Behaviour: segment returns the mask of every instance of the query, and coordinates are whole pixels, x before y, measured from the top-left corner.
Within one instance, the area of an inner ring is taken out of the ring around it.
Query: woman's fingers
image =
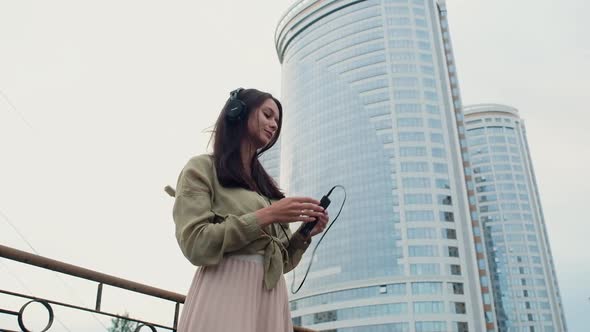
[[[304,203],[318,205],[319,207],[320,202],[317,200],[310,197],[291,197],[291,199],[299,203],[301,203],[306,204]]]
[[[317,221],[318,222],[316,226],[315,225],[316,228],[321,227],[322,229],[326,227],[329,221],[327,214],[323,213],[321,213],[315,217],[311,217],[307,215],[306,216],[302,216],[300,221],[309,222]],[[306,217],[305,218],[305,219],[302,218]]]
[[[324,208],[320,206],[320,202],[315,199],[308,197],[290,197],[282,200],[273,206],[276,212],[276,219],[282,222],[294,222],[298,221],[307,222],[318,221],[318,224],[326,224],[328,220],[327,213]]]
[[[321,230],[324,230],[326,228],[328,221],[327,219],[320,219],[319,223],[318,223],[320,226]]]
[[[327,212],[324,212],[321,217],[320,216],[317,220],[318,222],[310,234],[312,236],[314,236],[323,232],[324,232],[328,224],[329,220],[329,218]]]
[[[319,205],[312,203],[302,203],[297,207],[300,208],[302,210],[309,210],[313,211],[322,212],[324,211],[324,208]]]
[[[324,216],[323,212],[309,211],[308,209],[307,211],[303,211],[302,210],[301,215],[313,217],[318,219],[318,220],[322,218]]]

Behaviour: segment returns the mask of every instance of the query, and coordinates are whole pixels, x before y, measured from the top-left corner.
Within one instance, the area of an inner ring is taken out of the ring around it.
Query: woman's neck
[[[252,146],[249,142],[245,142],[242,144],[241,153],[242,165],[248,177],[251,177],[251,165],[252,159],[254,156],[255,151]]]

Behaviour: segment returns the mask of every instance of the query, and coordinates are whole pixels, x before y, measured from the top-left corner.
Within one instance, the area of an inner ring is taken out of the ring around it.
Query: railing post
[[[99,283],[98,286],[97,294],[96,305],[95,310],[99,312],[101,311],[100,306],[101,308],[101,303],[102,293],[103,283]]]
[[[178,320],[179,316],[179,311],[180,303],[176,301],[175,312],[173,327],[174,331],[178,330],[177,329]]]

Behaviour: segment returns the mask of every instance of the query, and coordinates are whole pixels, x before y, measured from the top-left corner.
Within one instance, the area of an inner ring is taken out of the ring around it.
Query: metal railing
[[[18,312],[0,307],[0,314],[4,314],[16,316],[19,327],[23,332],[31,332],[26,327],[23,316],[25,309],[32,303],[39,303],[44,306],[49,315],[48,321],[42,332],[47,331],[52,325],[54,318],[53,305],[61,306],[125,320],[138,323],[135,332],[139,331],[144,327],[154,332],[156,332],[156,327],[170,330],[176,332],[178,321],[180,304],[185,302],[185,296],[180,294],[160,289],[135,282],[116,277],[30,253],[1,245],[0,246],[0,257],[16,261],[80,278],[96,282],[98,283],[96,298],[96,304],[94,309],[86,308],[66,303],[0,289],[0,293],[12,296],[29,299],[30,300],[23,305]],[[174,322],[172,327],[106,312],[101,310],[103,285],[107,285],[158,298],[171,301],[176,303],[174,315]],[[0,326],[0,331],[13,332],[17,332],[1,328]]]

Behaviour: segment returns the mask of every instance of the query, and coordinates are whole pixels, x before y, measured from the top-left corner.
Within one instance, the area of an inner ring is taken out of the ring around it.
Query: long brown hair
[[[217,120],[212,133],[213,145],[213,155],[218,181],[225,187],[239,187],[254,191],[273,199],[279,199],[285,197],[276,183],[263,167],[258,158],[275,144],[279,136],[282,125],[282,104],[269,93],[263,92],[256,89],[246,89],[239,92],[237,98],[243,102],[246,106],[245,112],[241,119],[236,121],[229,121],[226,115],[229,110],[229,98],[224,106]],[[244,139],[248,139],[248,132],[247,125],[250,114],[261,106],[267,99],[272,99],[278,107],[279,112],[278,127],[272,140],[264,147],[255,153],[250,163],[251,171],[251,178],[243,167],[241,156],[241,144]]]

